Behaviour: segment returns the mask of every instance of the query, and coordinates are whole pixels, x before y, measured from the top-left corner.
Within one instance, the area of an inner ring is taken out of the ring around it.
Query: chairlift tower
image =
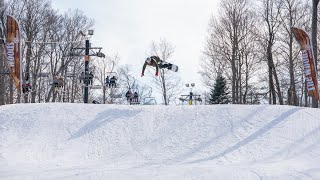
[[[105,53],[104,55],[101,51],[102,47],[91,47],[90,43],[89,38],[88,36],[92,36],[94,34],[93,30],[88,30],[88,32],[86,33],[82,33],[84,32],[80,31],[80,34],[85,37],[86,37],[85,43],[85,47],[83,48],[74,48],[71,50],[80,50],[80,52],[76,53],[72,53],[69,55],[74,56],[83,56],[83,51],[85,51],[84,57],[85,61],[85,66],[84,77],[85,77],[83,81],[84,85],[84,103],[88,103],[89,87],[89,83],[90,81],[88,77],[89,75],[89,64],[90,56],[96,56],[101,58],[105,58]]]

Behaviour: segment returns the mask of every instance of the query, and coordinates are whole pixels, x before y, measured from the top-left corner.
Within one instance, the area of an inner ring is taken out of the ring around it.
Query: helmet
[[[149,56],[146,60],[147,63],[151,63],[151,58]]]

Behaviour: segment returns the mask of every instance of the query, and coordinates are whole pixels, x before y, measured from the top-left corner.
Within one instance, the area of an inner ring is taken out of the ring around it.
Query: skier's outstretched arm
[[[156,62],[156,74],[154,75],[158,76],[159,66]]]
[[[144,72],[146,68],[147,63],[145,62],[142,69],[141,77],[144,76]]]

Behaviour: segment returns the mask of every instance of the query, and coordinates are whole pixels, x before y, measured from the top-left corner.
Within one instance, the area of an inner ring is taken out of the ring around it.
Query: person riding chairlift
[[[132,90],[128,90],[126,94],[127,100],[128,102],[130,100],[131,102],[131,99],[133,96],[132,92],[130,91]]]
[[[135,92],[133,96],[133,101],[135,102],[139,102],[139,96],[137,92]]]
[[[25,93],[29,92],[30,88],[31,90],[30,79],[28,78],[26,78],[25,82],[22,86],[23,93]]]
[[[115,76],[112,76],[110,79],[110,86],[112,87],[116,87],[116,80],[117,80]]]

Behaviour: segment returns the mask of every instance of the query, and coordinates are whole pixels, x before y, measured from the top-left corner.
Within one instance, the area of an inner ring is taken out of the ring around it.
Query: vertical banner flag
[[[298,43],[299,43],[302,56],[304,71],[305,79],[309,96],[312,96],[319,100],[319,93],[317,77],[316,68],[316,63],[314,57],[311,41],[308,35],[304,30],[294,27],[292,27],[292,31]]]
[[[7,55],[8,65],[10,72],[11,75],[19,92],[21,93],[22,74],[21,69],[21,64],[22,62],[20,54],[20,31],[18,22],[11,16],[7,15],[7,34],[6,49]]]

